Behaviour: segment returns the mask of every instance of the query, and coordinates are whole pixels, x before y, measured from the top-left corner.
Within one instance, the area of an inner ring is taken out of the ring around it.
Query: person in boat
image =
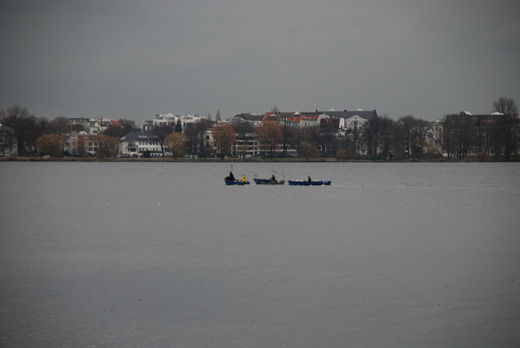
[[[308,177],[308,182],[311,183],[312,181],[311,177],[309,175]]]
[[[230,171],[229,176],[228,176],[224,179],[228,180],[235,181],[235,178],[232,172],[233,171]]]
[[[271,178],[272,183],[273,182],[276,182],[277,181],[275,175],[273,174]]]
[[[241,178],[240,177],[240,182],[243,183],[247,182],[246,181],[246,178],[244,174],[243,174]]]

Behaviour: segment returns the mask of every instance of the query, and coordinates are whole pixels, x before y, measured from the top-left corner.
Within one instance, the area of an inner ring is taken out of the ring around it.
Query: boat
[[[318,181],[298,180],[289,180],[288,183],[293,186],[312,186],[331,185],[331,181],[324,181],[320,180]]]
[[[283,185],[285,182],[285,180],[274,180],[274,181],[270,179],[262,179],[254,178],[255,183],[259,185]]]
[[[248,185],[251,183],[248,181],[242,182],[238,180],[235,180],[225,179],[225,184],[228,185]]]

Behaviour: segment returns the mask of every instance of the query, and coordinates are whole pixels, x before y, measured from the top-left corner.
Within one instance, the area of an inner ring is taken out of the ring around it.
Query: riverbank
[[[406,163],[415,162],[434,163],[473,162],[519,162],[518,158],[512,159],[508,161],[503,158],[497,158],[489,157],[484,159],[475,157],[467,157],[462,159],[437,157],[405,159],[396,160],[364,159],[348,159],[326,158],[313,158],[309,159],[299,158],[279,158],[269,159],[251,158],[247,159],[235,158],[227,158],[223,159],[217,158],[193,159],[187,158],[101,158],[63,157],[19,156],[6,156],[0,158],[0,162],[4,161],[35,162],[147,162],[181,162],[230,163],[234,162],[255,163],[269,163],[273,162],[294,163],[301,163],[322,162],[326,163],[357,162],[370,162],[397,163],[401,162]]]

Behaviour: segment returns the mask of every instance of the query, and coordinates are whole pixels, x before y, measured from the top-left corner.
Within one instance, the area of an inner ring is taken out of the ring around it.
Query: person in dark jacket
[[[229,176],[228,176],[224,179],[234,181],[236,180],[232,172],[230,170]]]

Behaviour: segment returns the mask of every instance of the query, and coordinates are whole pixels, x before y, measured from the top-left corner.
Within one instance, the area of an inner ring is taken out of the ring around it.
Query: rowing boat
[[[235,180],[225,179],[225,184],[228,185],[248,185],[251,183],[248,181],[243,182],[236,180]]]
[[[259,185],[283,185],[285,182],[285,180],[279,180],[281,181],[276,180],[266,179],[262,179],[254,178],[255,183]]]
[[[298,180],[289,180],[288,183],[292,186],[316,186],[327,185],[331,185],[331,181],[316,181]]]

